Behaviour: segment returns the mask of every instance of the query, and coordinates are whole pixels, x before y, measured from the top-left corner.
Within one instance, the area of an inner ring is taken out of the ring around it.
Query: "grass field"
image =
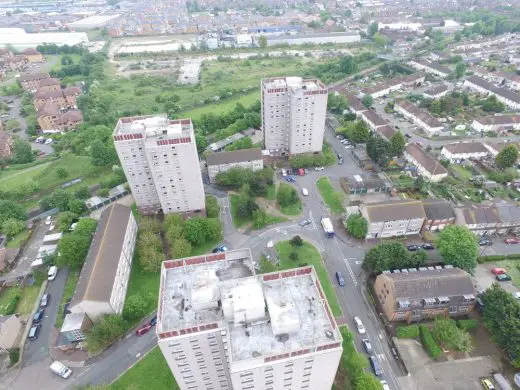
[[[344,212],[343,202],[344,198],[344,194],[340,192],[335,190],[327,177],[321,177],[316,183],[318,189],[323,199],[333,214]]]
[[[450,164],[449,169],[460,179],[464,181],[468,181],[473,177],[473,173],[467,169],[462,166],[455,164]]]
[[[211,113],[220,114],[233,110],[237,103],[241,103],[243,106],[248,107],[254,104],[260,97],[259,92],[255,91],[256,92],[249,93],[217,103],[206,105],[186,111],[180,113],[178,117],[190,118],[195,121],[200,118],[202,114],[207,114]]]
[[[47,62],[55,62],[50,70],[57,71],[61,70],[64,65],[62,65],[61,60],[65,55],[46,55]],[[66,56],[70,57],[72,60],[74,65],[78,64],[80,60],[81,56],[77,54],[67,54]]]
[[[322,287],[334,316],[341,316],[342,312],[340,307],[333,287],[326,270],[322,262],[321,257],[317,249],[311,244],[305,241],[303,246],[299,247],[292,246],[289,241],[282,241],[275,244],[276,250],[281,264],[276,268],[280,270],[285,270],[297,267],[301,264],[313,265],[318,275]],[[299,260],[294,261],[289,258],[291,252],[297,252]]]
[[[29,235],[29,231],[27,230],[22,231],[22,232],[15,236],[10,240],[8,242],[6,246],[8,248],[19,248],[23,242],[24,242],[28,239]]]
[[[145,356],[119,378],[108,387],[111,390],[142,390],[161,389],[178,390],[179,388],[159,348],[155,347]]]
[[[21,314],[30,314],[33,308],[41,287],[41,284],[35,283],[31,286],[26,286],[23,290],[18,287],[11,287],[4,289],[0,295],[0,315],[4,315],[7,313],[5,311],[12,297],[19,294],[20,298],[17,304],[15,312]]]
[[[63,293],[58,310],[56,317],[55,325],[57,328],[61,328],[64,318],[63,314],[65,305],[67,300],[72,298],[74,294],[79,278],[79,273],[74,271],[69,271]]]

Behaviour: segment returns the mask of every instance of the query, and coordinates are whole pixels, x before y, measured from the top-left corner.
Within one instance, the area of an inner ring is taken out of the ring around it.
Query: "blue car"
[[[291,176],[289,176],[284,179],[288,182],[294,182],[297,180],[293,177]]]
[[[343,286],[345,285],[345,281],[343,276],[341,272],[337,271],[339,272],[336,272],[336,276],[339,286]]]
[[[157,315],[156,315],[150,320],[149,325],[154,326],[156,325],[157,321]]]

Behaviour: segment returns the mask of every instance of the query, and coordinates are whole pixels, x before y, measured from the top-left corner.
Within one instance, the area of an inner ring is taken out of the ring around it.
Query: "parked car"
[[[284,179],[288,182],[296,182],[296,179],[295,178],[291,176],[288,176]]]
[[[28,336],[29,340],[31,340],[32,341],[37,339],[39,334],[41,324],[34,324],[30,329]]]
[[[411,138],[412,137],[409,133],[405,133],[405,137],[407,138]]]
[[[371,355],[370,357],[369,355],[369,361],[372,368],[376,376],[381,376],[383,373],[383,371],[380,363],[378,359],[375,355]]]
[[[495,390],[495,388],[491,380],[486,378],[481,380],[481,383],[484,389],[489,390]]]
[[[505,240],[504,238],[504,243],[509,244],[516,244],[520,243],[520,239],[518,238],[506,238]]]
[[[306,188],[302,188],[301,190],[303,195],[306,196],[310,195],[309,194],[308,190]]]
[[[53,139],[50,138],[45,140],[45,144],[52,144],[53,143]]]
[[[506,272],[507,271],[503,268],[495,267],[491,269],[491,272],[496,275],[505,274]]]
[[[223,252],[227,251],[229,249],[224,245],[220,245],[218,246],[212,250],[212,253],[216,253]]]
[[[151,326],[155,326],[157,322],[157,315],[155,315],[149,322],[149,323]]]
[[[50,370],[53,372],[57,375],[65,379],[68,379],[72,374],[72,370],[59,361],[54,361],[50,366]]]
[[[409,245],[408,244],[407,249],[410,251],[416,251],[420,249],[421,248],[417,245],[413,244]]]
[[[44,315],[44,309],[39,309],[34,315],[32,320],[33,324],[37,324],[41,323],[42,320]]]
[[[286,177],[287,175],[287,171],[284,169],[282,169],[281,172],[283,177]]]
[[[368,355],[369,353],[369,355],[373,353],[373,349],[371,344],[369,340],[370,339],[362,339],[362,343],[365,350]]]
[[[338,282],[339,286],[343,286],[345,285],[345,281],[343,276],[341,272],[337,271],[336,274],[336,278]]]
[[[48,304],[50,298],[50,294],[46,293],[42,295],[42,297],[40,301],[40,307],[46,307]]]
[[[499,281],[510,281],[512,280],[510,276],[509,275],[504,273],[505,274],[500,274],[495,276],[496,280]]]
[[[480,239],[479,244],[481,246],[490,246],[492,245],[492,241],[488,239]]]
[[[58,268],[56,266],[52,266],[49,268],[48,275],[48,280],[51,281],[55,279],[58,272]]]
[[[434,248],[434,246],[433,245],[429,243],[426,243],[421,246],[423,248],[421,249],[428,250],[433,250]]]
[[[324,167],[315,167],[315,169],[314,167],[315,171],[320,171],[324,170]]]
[[[363,334],[367,333],[362,322],[358,316],[354,317],[354,322],[356,326],[358,333]]]
[[[311,224],[312,222],[310,220],[306,219],[304,220],[303,220],[298,224],[302,227],[304,227]]]
[[[380,382],[382,385],[383,390],[390,390],[390,388],[386,380],[381,380]]]
[[[138,328],[137,327],[136,334],[137,336],[141,336],[149,332],[152,327],[153,326],[148,323],[143,325]]]

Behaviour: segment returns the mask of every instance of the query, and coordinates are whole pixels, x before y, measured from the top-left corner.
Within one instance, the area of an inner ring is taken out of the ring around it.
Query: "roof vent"
[[[392,272],[389,270],[384,270],[386,271],[382,271],[382,274],[389,274]]]
[[[417,268],[410,268],[409,267],[408,272],[417,272],[418,271]]]
[[[396,274],[402,273],[401,272],[401,271],[397,269],[392,271],[392,272]]]
[[[418,270],[421,271],[425,271],[428,269],[425,267],[419,267]]]
[[[325,336],[326,334],[327,338],[332,339],[334,339],[334,336],[332,331],[330,330],[325,330]]]
[[[253,357],[259,357],[263,355],[257,351],[253,351],[252,354]]]
[[[426,268],[431,271],[435,270],[436,269],[432,266],[430,266]]]
[[[401,269],[401,273],[408,273],[408,270],[406,269]]]
[[[441,270],[442,268],[442,266],[438,265],[439,266],[435,266],[436,271],[437,270]]]
[[[285,333],[281,334],[277,336],[276,337],[276,338],[278,342],[283,342],[281,343],[288,341],[289,339],[289,334]]]

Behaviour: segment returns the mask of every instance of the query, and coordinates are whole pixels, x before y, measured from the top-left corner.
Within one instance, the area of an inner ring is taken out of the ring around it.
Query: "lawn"
[[[507,273],[512,279],[512,283],[518,288],[520,288],[520,262],[517,260],[504,260],[496,263],[497,267],[503,268],[506,269]]]
[[[266,199],[271,200],[275,200],[276,198],[276,188],[275,184],[271,184],[273,185],[269,185],[268,188]]]
[[[25,230],[20,233],[12,238],[12,239],[8,241],[7,245],[7,248],[18,248],[27,240],[29,236],[29,230]]]
[[[344,212],[344,208],[343,204],[344,194],[340,192],[335,190],[327,177],[321,177],[316,183],[318,189],[323,199],[333,214]]]
[[[235,98],[228,99],[218,103],[206,105],[186,111],[182,112],[176,116],[178,117],[189,118],[196,121],[200,118],[202,114],[206,114],[213,113],[218,115],[227,112],[232,111],[237,103],[241,103],[244,107],[248,107],[253,105],[260,97],[259,92],[255,91],[256,92],[249,93],[239,96]]]
[[[145,356],[108,387],[111,390],[124,390],[131,389],[136,390],[163,389],[178,390],[179,388],[165,360],[159,347],[155,347]]]
[[[67,54],[65,55],[46,55],[47,62],[54,62],[51,69],[49,70],[57,71],[61,70],[64,65],[62,65],[61,60],[64,56],[70,57],[72,60],[74,65],[78,64],[80,60],[81,56],[78,54]]]
[[[473,177],[473,173],[469,170],[462,166],[457,164],[449,164],[449,169],[453,172],[455,176],[464,181],[468,181]]]
[[[328,274],[322,262],[321,257],[317,249],[311,244],[305,241],[303,246],[299,247],[292,246],[289,241],[282,241],[275,244],[280,263],[276,268],[280,270],[285,270],[297,267],[301,264],[313,265],[319,278],[322,287],[334,316],[341,316],[342,312],[340,307],[332,284],[328,276]],[[290,259],[289,256],[291,252],[296,252],[301,263]]]
[[[300,214],[302,210],[301,201],[299,201],[299,202],[285,207],[281,207],[281,209],[280,209],[283,214],[291,216],[296,216]]]
[[[55,326],[56,328],[60,329],[63,323],[64,318],[63,314],[65,305],[67,300],[72,298],[74,294],[79,278],[79,273],[75,271],[69,271],[63,293],[58,310],[56,317]]]
[[[5,311],[12,297],[13,297],[19,294],[20,298],[17,304],[15,312],[22,314],[30,314],[33,308],[41,287],[41,283],[35,283],[31,286],[27,285],[23,290],[18,287],[9,287],[3,290],[0,296],[0,315],[4,315],[7,313]]]

